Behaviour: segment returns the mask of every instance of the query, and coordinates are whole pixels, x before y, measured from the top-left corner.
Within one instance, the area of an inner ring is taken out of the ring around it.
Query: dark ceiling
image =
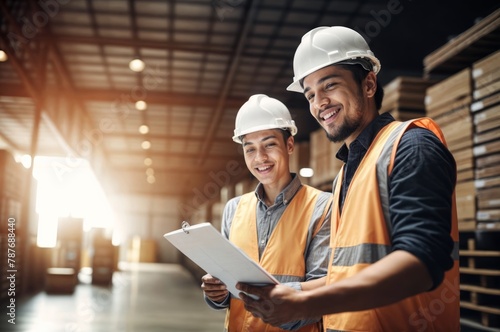
[[[231,139],[236,111],[254,93],[265,93],[281,100],[290,108],[299,128],[298,141],[308,140],[309,133],[318,127],[309,114],[303,96],[285,91],[292,78],[293,53],[302,35],[312,28],[321,25],[343,25],[354,28],[367,37],[373,50],[382,63],[380,78],[384,85],[399,75],[422,76],[424,57],[498,8],[499,1],[463,1],[375,0],[367,1],[263,0],[174,0],[170,1],[148,0],[54,0],[26,1],[0,0],[0,46],[9,56],[8,61],[0,63],[0,146],[18,153],[65,156],[69,168],[73,157],[82,156],[90,160],[106,187],[116,191],[177,197],[185,200],[194,194],[193,188],[202,188],[222,171],[229,173],[232,162],[243,161],[237,146]],[[146,64],[144,72],[136,73],[128,68],[129,61],[139,56]],[[155,183],[148,184],[144,160],[151,157]],[[133,103],[142,99],[148,103],[147,111],[137,111]],[[147,124],[149,132],[142,135],[137,128]],[[147,151],[140,146],[145,139],[152,144]],[[234,180],[245,174],[230,174]]]

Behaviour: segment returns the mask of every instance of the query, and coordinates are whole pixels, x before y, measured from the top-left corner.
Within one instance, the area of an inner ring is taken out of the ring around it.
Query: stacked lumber
[[[457,162],[458,176],[456,191],[460,238],[460,318],[462,326],[469,326],[479,331],[492,331],[500,327],[500,267],[500,82],[500,54],[498,44],[500,33],[500,9],[496,11],[466,31],[424,58],[424,69],[425,77],[439,78],[444,80],[428,89],[426,99],[427,114],[436,120],[443,130],[449,146]]]
[[[435,120],[440,126],[444,134],[449,149],[453,154],[457,164],[457,183],[456,190],[457,210],[459,222],[467,227],[475,226],[476,209],[475,198],[474,174],[473,169],[474,167],[472,145],[473,147],[473,123],[469,108],[472,100],[471,77],[471,70],[467,68],[458,73],[428,88],[425,100],[427,115]]]
[[[309,184],[310,178],[303,177],[299,174],[301,169],[306,167],[310,167],[310,149],[309,142],[307,141],[305,142],[295,142],[294,149],[293,153],[290,156],[289,163],[290,167],[290,171],[297,174],[303,184]]]
[[[427,78],[434,74],[452,74],[468,66],[475,61],[485,57],[493,50],[498,49],[498,39],[500,32],[500,9],[498,9],[477,23],[469,29],[453,39],[424,58],[424,73]]]
[[[340,169],[343,163],[334,156],[341,147],[342,143],[332,143],[327,137],[325,132],[322,128],[315,131],[310,134],[310,165],[314,172],[314,174],[311,179],[311,185],[324,190],[330,190],[332,182]]]
[[[478,222],[486,222],[493,221],[500,222],[500,50],[491,55],[473,64],[473,69],[472,73],[474,90],[473,93],[474,101],[471,106],[471,110],[473,115],[475,128],[473,153],[475,158],[475,174],[477,193],[478,214],[477,215]]]
[[[425,116],[425,106],[424,102],[427,88],[433,83],[431,81],[423,78],[413,77],[399,76],[384,87],[384,97],[380,112],[381,113],[390,112],[396,120],[403,121],[420,117]]]

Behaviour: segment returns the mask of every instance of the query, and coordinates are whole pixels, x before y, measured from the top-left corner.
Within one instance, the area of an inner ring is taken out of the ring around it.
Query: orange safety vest
[[[403,134],[408,128],[417,126],[429,129],[445,144],[444,136],[435,122],[428,118],[421,118],[402,123],[394,121],[382,129],[374,140],[357,170],[348,190],[341,215],[338,204],[343,174],[343,167],[334,186],[334,205],[332,213],[330,246],[332,251],[327,279],[327,284],[331,284],[354,275],[391,252],[390,219],[388,208],[388,194],[387,179],[392,170],[398,144]],[[326,332],[341,331],[377,331],[382,332],[391,331],[459,331],[459,275],[458,252],[458,224],[456,214],[455,195],[453,195],[451,238],[456,242],[452,255],[455,264],[445,275],[444,281],[433,291],[421,293],[390,305],[368,310],[333,314],[324,316],[324,327]]]
[[[286,208],[270,237],[259,261],[259,254],[256,221],[256,213],[257,199],[254,192],[243,195],[240,200],[231,225],[229,239],[249,256],[279,280],[279,276],[295,276],[304,281],[306,273],[306,265],[304,259],[306,251],[309,224],[313,214],[317,199],[321,191],[304,184]],[[265,323],[259,318],[254,317],[250,312],[246,311],[242,301],[236,298],[231,298],[229,307],[227,311],[225,325],[226,331],[233,332],[247,331],[252,332],[264,332],[286,331]],[[296,331],[307,332],[322,332],[321,322],[303,327]],[[330,204],[327,204],[322,217],[315,230],[314,235],[318,232],[323,223]]]

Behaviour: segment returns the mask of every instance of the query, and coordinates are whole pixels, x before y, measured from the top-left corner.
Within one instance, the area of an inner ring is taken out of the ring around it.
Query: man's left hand
[[[282,324],[302,318],[304,318],[299,316],[303,313],[299,310],[300,300],[300,292],[290,287],[282,285],[274,285],[261,287],[259,286],[252,286],[247,284],[237,283],[236,288],[242,291],[239,295],[245,306],[245,309],[252,313],[256,317],[261,318],[264,322],[274,326],[278,326]],[[253,298],[247,294],[258,297],[258,299]]]

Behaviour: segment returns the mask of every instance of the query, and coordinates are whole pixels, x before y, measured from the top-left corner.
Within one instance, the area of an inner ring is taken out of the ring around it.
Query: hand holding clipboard
[[[235,286],[238,282],[256,285],[263,285],[278,284],[277,280],[257,263],[250,258],[240,249],[228,240],[217,230],[209,223],[202,223],[190,226],[187,222],[183,222],[182,228],[165,234],[164,237],[178,249],[195,263],[208,273],[224,282],[231,294],[236,297],[242,291],[237,290]]]

